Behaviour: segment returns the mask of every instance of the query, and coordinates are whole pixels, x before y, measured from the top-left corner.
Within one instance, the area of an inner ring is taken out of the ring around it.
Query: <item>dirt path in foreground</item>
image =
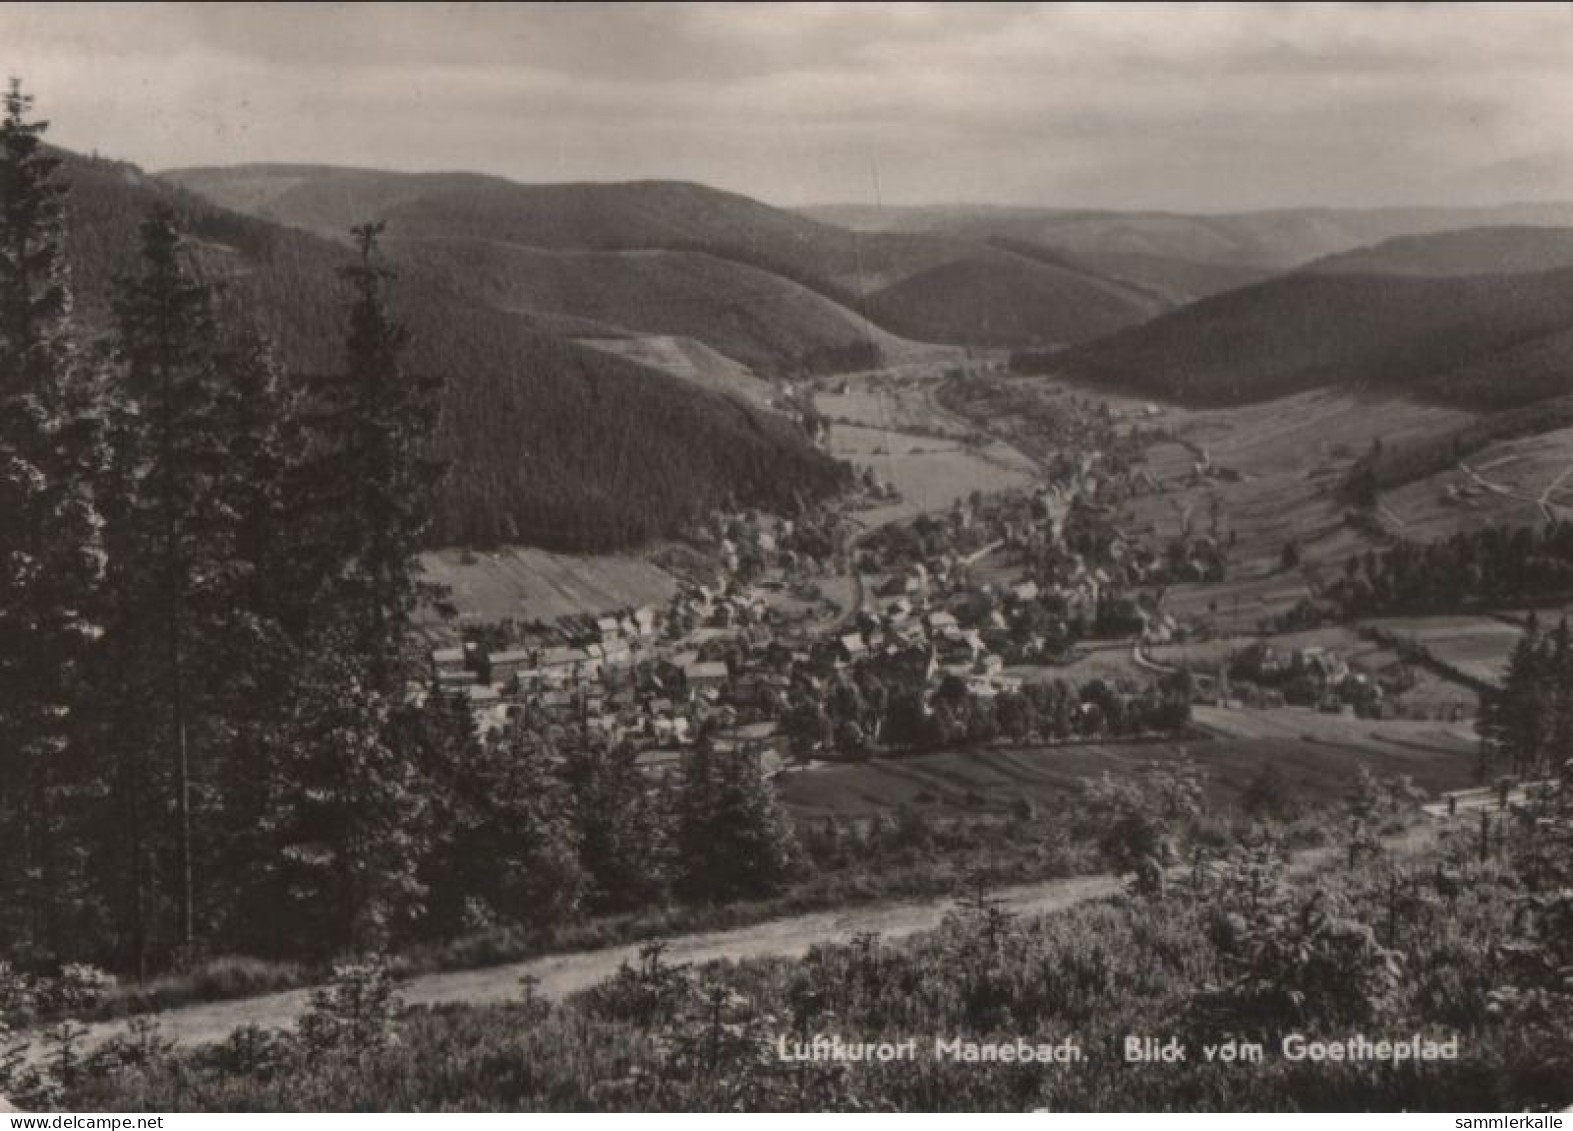
[[[720,959],[801,956],[816,944],[847,941],[859,933],[876,932],[886,939],[897,939],[937,927],[955,902],[948,898],[919,902],[891,903],[813,913],[736,928],[668,938],[665,960],[676,963],[703,963]],[[410,1005],[458,1002],[481,1004],[520,1000],[520,979],[528,975],[540,979],[535,992],[554,1000],[588,988],[614,974],[623,961],[636,962],[639,944],[540,957],[506,965],[417,976],[405,984],[401,994]],[[160,1035],[189,1045],[221,1040],[245,1024],[288,1028],[306,1008],[311,990],[299,989],[250,998],[182,1006],[159,1014]],[[1109,875],[1061,879],[1003,889],[998,892],[1013,911],[1041,914],[1117,893],[1120,884]],[[126,1030],[126,1022],[117,1020],[91,1025],[83,1046],[92,1047]]]
[[[817,944],[846,942],[859,933],[874,932],[891,941],[936,928],[955,904],[949,897],[812,913],[736,928],[668,938],[667,961],[698,964],[716,960],[800,956]],[[403,998],[411,1005],[450,1003],[488,1004],[519,1000],[523,976],[538,978],[537,994],[557,1000],[611,977],[623,962],[637,960],[638,943],[601,949],[546,956],[498,966],[417,976],[403,986]],[[222,1040],[241,1025],[289,1028],[308,1005],[310,988],[249,998],[182,1006],[157,1015],[161,1035],[186,1045]],[[999,889],[996,893],[1017,914],[1045,914],[1113,895],[1121,889],[1120,881],[1109,875],[1057,879]],[[1425,822],[1386,842],[1390,851],[1408,856],[1433,841],[1438,822]],[[1313,849],[1296,854],[1290,871],[1301,874],[1331,862],[1341,850],[1336,847]],[[90,1048],[126,1031],[126,1021],[116,1020],[91,1025],[82,1047]]]

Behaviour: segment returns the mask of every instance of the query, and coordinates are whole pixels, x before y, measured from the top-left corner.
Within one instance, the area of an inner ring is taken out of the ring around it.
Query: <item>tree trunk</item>
[[[170,651],[175,783],[176,827],[177,840],[176,863],[178,898],[179,941],[182,946],[189,946],[194,940],[194,889],[191,844],[190,771],[180,619],[178,612],[170,619]]]

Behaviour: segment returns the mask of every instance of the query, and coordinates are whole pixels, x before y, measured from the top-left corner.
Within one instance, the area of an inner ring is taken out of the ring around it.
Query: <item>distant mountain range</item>
[[[738,380],[847,372],[932,342],[1013,350],[1019,370],[1052,372],[1162,398],[1214,404],[1254,401],[1321,385],[1384,389],[1496,411],[1573,393],[1573,203],[1466,209],[1291,210],[1216,216],[987,207],[782,209],[699,185],[665,182],[531,186],[469,173],[413,174],[290,164],[172,171],[154,178],[122,165],[77,159],[80,273],[89,306],[104,293],[110,268],[127,262],[137,213],[156,197],[178,201],[213,270],[260,309],[300,369],[337,363],[338,304],[334,275],[350,224],[383,219],[419,364],[450,377],[445,445],[455,464],[441,532],[447,542],[517,540],[568,548],[623,546],[668,532],[723,498],[780,507],[833,488],[845,474],[757,395],[727,396]],[[662,356],[699,357],[740,370],[708,385],[651,368]]]
[[[229,208],[336,238],[366,214],[385,218],[397,253],[419,264],[436,255],[467,262],[483,248],[511,300],[532,310],[607,321],[609,295],[635,285],[648,297],[621,325],[651,333],[689,335],[726,354],[742,348],[750,364],[767,373],[835,370],[849,333],[860,334],[863,314],[889,333],[926,342],[1040,348],[1077,342],[1130,325],[1217,288],[1214,281],[1174,273],[1162,289],[1034,244],[1016,244],[985,234],[934,232],[858,232],[701,185],[671,182],[529,185],[473,174],[407,174],[308,166],[243,166],[169,171],[162,176]],[[790,298],[795,324],[774,335],[761,322],[778,320],[782,299]],[[696,274],[709,277],[697,286],[727,300],[696,305],[678,297],[694,291]],[[516,269],[528,260],[528,280]],[[669,290],[671,301],[649,297]]]
[[[1095,266],[1111,262],[1103,257],[1135,256],[1277,273],[1329,256],[1399,237],[1487,227],[1573,228],[1573,202],[1505,204],[1497,206],[1354,209],[1302,208],[1215,215],[959,205],[951,206],[875,208],[862,205],[828,205],[803,209],[803,214],[821,221],[872,233],[899,231],[958,237],[997,237],[1058,248]]]
[[[1256,397],[1327,379],[1368,341],[1379,357],[1405,352],[1378,328],[1356,331],[1348,350],[1329,353],[1325,344],[1292,348],[1276,326],[1286,316],[1317,327],[1319,317],[1371,317],[1372,286],[1289,284],[1280,277],[1296,268],[1323,275],[1459,276],[1540,270],[1573,264],[1573,204],[1527,204],[1485,208],[1295,209],[1214,216],[971,206],[873,209],[837,205],[793,212],[699,185],[669,182],[528,185],[467,173],[410,174],[316,166],[266,165],[170,171],[163,176],[220,204],[336,239],[366,214],[388,221],[390,245],[402,259],[489,306],[593,329],[691,338],[765,375],[830,372],[867,364],[871,348],[891,352],[904,339],[1049,353],[1072,345],[1077,359],[1110,358],[1157,333],[1170,351],[1146,382],[1199,396]],[[1277,339],[1278,360],[1259,380],[1231,370],[1256,365],[1250,355],[1209,365],[1181,382],[1162,379],[1181,358],[1196,364],[1213,346],[1183,340],[1198,316],[1214,329],[1219,310],[1251,312],[1241,340]],[[1500,301],[1471,321],[1469,287],[1439,288],[1438,316],[1464,319],[1446,341],[1462,340],[1483,326],[1516,326]],[[1396,314],[1406,303],[1427,301],[1390,285],[1374,288],[1394,310],[1394,334],[1426,320]],[[1370,368],[1355,364],[1348,381],[1371,381]],[[1458,353],[1459,366],[1477,359],[1471,348]],[[1407,370],[1387,377],[1398,385],[1412,379]],[[1204,300],[1239,293],[1220,308]],[[1247,290],[1265,282],[1265,299]],[[1115,376],[1113,363],[1091,368]]]

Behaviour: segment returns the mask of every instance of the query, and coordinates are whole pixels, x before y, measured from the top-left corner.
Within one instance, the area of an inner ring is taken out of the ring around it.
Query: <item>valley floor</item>
[[[906,807],[930,816],[1005,815],[1022,802],[1045,804],[1070,799],[1087,783],[1107,772],[1118,776],[1181,757],[1190,759],[1201,773],[1211,801],[1221,807],[1236,805],[1243,790],[1269,764],[1276,766],[1293,794],[1311,807],[1342,801],[1363,767],[1380,777],[1406,776],[1430,794],[1466,788],[1473,783],[1477,742],[1470,724],[1414,720],[1367,720],[1294,707],[1259,710],[1196,706],[1192,713],[1199,733],[1192,739],[1068,743],[1052,746],[994,746],[827,765],[780,775],[777,789],[797,817],[810,819],[865,817]]]

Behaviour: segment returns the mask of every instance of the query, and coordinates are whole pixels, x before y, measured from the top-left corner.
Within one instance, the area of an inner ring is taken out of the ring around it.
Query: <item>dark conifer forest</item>
[[[707,900],[767,895],[782,885],[795,859],[791,832],[758,768],[736,758],[696,761],[671,807],[655,810],[629,760],[604,749],[562,767],[547,742],[522,732],[479,738],[466,705],[427,695],[410,655],[412,617],[430,593],[416,563],[420,549],[459,530],[584,545],[621,545],[660,533],[724,491],[777,503],[838,485],[840,470],[787,428],[729,399],[689,393],[615,361],[600,367],[486,314],[467,319],[388,267],[376,223],[355,228],[349,252],[195,206],[175,193],[119,191],[128,169],[66,160],[47,148],[27,95],[13,84],[0,128],[0,809],[0,933],[7,963],[39,973],[86,961],[141,979],[221,952],[309,960],[451,934],[491,922],[549,924],[589,907],[641,907],[675,886]],[[702,827],[731,827],[725,890],[700,890]],[[535,386],[513,389],[522,342]],[[132,224],[129,249],[109,236]]]
[[[737,504],[785,510],[843,488],[849,474],[783,417],[552,334],[531,315],[488,308],[460,294],[439,275],[400,262],[388,302],[410,330],[408,363],[412,371],[445,383],[433,450],[448,467],[426,541],[430,545],[524,543],[564,550],[615,550],[678,532],[719,505]],[[117,278],[135,263],[139,219],[156,203],[167,205],[185,236],[190,269],[251,323],[271,337],[281,366],[295,374],[326,373],[343,364],[341,268],[354,259],[346,229],[342,243],[224,210],[122,163],[59,153],[61,183],[69,182],[64,245],[78,307],[75,322],[86,339],[108,328]]]

